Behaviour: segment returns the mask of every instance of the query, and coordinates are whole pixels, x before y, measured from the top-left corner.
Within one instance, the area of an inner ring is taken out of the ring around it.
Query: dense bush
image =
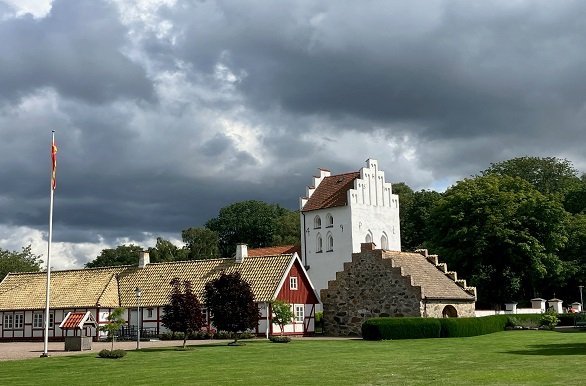
[[[508,320],[507,316],[501,315],[494,315],[496,316],[461,318],[448,318],[440,319],[441,329],[441,337],[467,337],[488,334],[504,330]]]
[[[273,336],[269,337],[269,340],[274,343],[289,343],[291,340],[291,338],[287,336]]]
[[[427,338],[450,337],[463,337],[487,334],[504,330],[508,320],[507,316],[501,315],[476,318],[447,318],[443,319],[431,318],[376,318],[370,319],[363,323],[362,328],[362,338],[368,340],[395,339],[410,339]]]
[[[440,336],[441,327],[439,319],[433,318],[373,318],[364,322],[362,326],[362,337],[367,340],[397,339],[439,338]]]
[[[508,315],[507,318],[508,318],[507,327],[512,327],[533,328],[538,328],[540,325],[541,314],[517,314],[513,315]]]
[[[188,339],[191,340],[223,339],[233,339],[236,335],[235,333],[224,331],[210,332],[203,330],[189,334]],[[159,338],[162,340],[184,340],[184,334],[180,332],[168,332],[166,333],[160,334]],[[256,337],[255,333],[249,332],[243,332],[238,334],[238,339],[251,339]]]
[[[559,322],[558,315],[555,311],[551,310],[549,310],[544,313],[545,314],[541,314],[540,325],[546,328],[553,330],[555,327]]]
[[[579,318],[580,314],[576,313],[567,313],[563,314],[558,314],[558,317],[559,321],[558,326],[575,326],[576,319]]]
[[[126,356],[127,352],[119,349],[113,350],[102,349],[98,354],[98,356],[102,358],[113,359],[118,359],[123,357]]]

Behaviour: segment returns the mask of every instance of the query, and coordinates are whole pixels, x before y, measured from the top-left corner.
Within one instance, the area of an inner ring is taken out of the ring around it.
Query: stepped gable
[[[440,263],[439,260],[438,255],[429,255],[427,249],[418,249],[414,253],[419,254],[425,258],[429,262],[431,266],[435,266],[435,268],[445,275],[448,279],[452,281],[461,288],[469,295],[473,297],[476,301],[477,297],[477,292],[476,287],[471,286],[467,286],[466,280],[462,279],[458,279],[456,271],[448,271],[447,264],[445,263]]]
[[[422,287],[424,297],[430,299],[441,299],[464,300],[474,299],[474,296],[457,284],[457,279],[455,273],[449,272],[444,273],[424,255],[420,253],[399,252],[391,251],[384,251],[383,255],[383,259],[391,259],[394,267],[400,267],[404,276],[410,276],[414,285]],[[453,277],[448,275],[453,273]]]
[[[323,179],[315,189],[308,199],[306,204],[302,207],[302,212],[348,205],[348,201],[347,192],[354,187],[354,181],[360,177],[360,172],[352,172],[348,173],[323,177]]]

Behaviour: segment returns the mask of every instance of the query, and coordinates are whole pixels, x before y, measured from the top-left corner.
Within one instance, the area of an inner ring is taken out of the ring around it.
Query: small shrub
[[[270,336],[269,339],[271,342],[276,343],[289,343],[291,340],[291,338],[287,336]]]
[[[98,353],[99,358],[116,359],[123,358],[127,353],[126,351],[118,349],[114,350],[110,350],[104,349]]]
[[[545,313],[541,315],[540,324],[542,326],[549,329],[553,330],[558,323],[559,323],[559,319],[557,313],[554,311],[550,309],[545,312]]]

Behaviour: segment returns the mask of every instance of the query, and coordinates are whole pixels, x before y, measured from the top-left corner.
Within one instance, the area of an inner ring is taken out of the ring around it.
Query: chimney
[[[242,263],[244,259],[244,258],[248,257],[248,255],[247,244],[237,244],[236,249],[236,254],[235,259],[236,263]]]
[[[148,251],[141,251],[139,254],[139,262],[138,266],[139,268],[143,268],[147,265],[150,264],[150,256]]]

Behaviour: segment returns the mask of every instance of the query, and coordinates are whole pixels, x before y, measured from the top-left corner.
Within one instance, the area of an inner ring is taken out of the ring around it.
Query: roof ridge
[[[146,267],[151,266],[169,264],[195,263],[215,261],[234,261],[236,260],[232,257],[228,258],[224,258],[206,259],[191,260],[171,261],[163,262],[149,263]],[[244,259],[271,258],[285,256],[292,256],[294,253],[288,253],[284,254],[263,255],[257,256],[248,256]]]

